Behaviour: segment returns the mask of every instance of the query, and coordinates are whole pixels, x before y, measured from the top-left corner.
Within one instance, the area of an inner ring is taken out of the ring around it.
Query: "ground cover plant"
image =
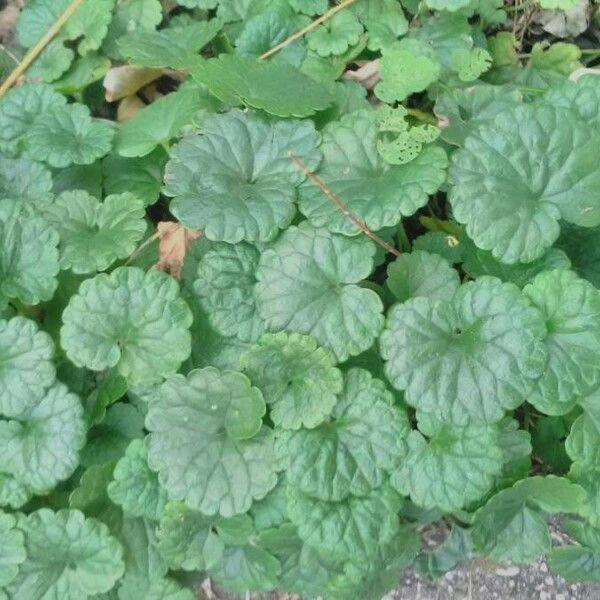
[[[282,590],[307,598],[378,599],[397,584],[402,570],[410,566],[433,578],[476,556],[520,565],[548,554],[551,568],[570,581],[600,581],[600,78],[594,66],[600,58],[595,6],[570,0],[504,3],[494,0],[173,0],[29,0],[17,21],[18,46],[2,49],[2,68],[22,66],[0,91],[0,599],[190,600],[205,577],[236,593]],[[553,549],[546,519],[564,512],[573,544]],[[422,537],[432,525],[445,530],[447,539],[434,550],[422,548]]]

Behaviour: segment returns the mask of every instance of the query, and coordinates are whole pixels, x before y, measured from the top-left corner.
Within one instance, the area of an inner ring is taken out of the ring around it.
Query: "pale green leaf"
[[[307,43],[309,48],[321,56],[326,57],[332,55],[339,55],[343,54],[352,46],[358,43],[364,27],[350,11],[341,11],[320,25],[307,36]]]
[[[413,38],[406,38],[382,50],[380,70],[381,81],[375,87],[375,94],[381,100],[388,103],[392,103],[396,101],[402,101],[411,94],[423,91],[439,78],[441,70],[439,61],[431,45]]]
[[[36,203],[49,202],[53,197],[52,192],[53,186],[51,172],[43,165],[26,158],[12,159],[0,156],[0,197],[17,199],[21,202]]]

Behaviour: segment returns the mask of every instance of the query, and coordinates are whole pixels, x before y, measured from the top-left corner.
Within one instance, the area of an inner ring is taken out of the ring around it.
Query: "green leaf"
[[[327,0],[288,0],[290,5],[297,11],[310,16],[319,15],[323,13],[327,10],[328,6]]]
[[[454,12],[462,9],[470,5],[470,0],[426,0],[426,4],[430,9],[435,10],[445,10],[450,12]]]
[[[570,536],[574,538],[580,545],[555,548],[550,552],[549,559],[550,568],[570,582],[599,582],[598,567],[600,563],[600,539],[598,529],[591,529],[587,523],[572,520],[564,522],[564,527]]]
[[[452,185],[449,196],[455,218],[466,226],[467,233],[479,248],[491,251],[495,257],[506,263],[529,262],[541,257],[559,236],[559,218],[579,225],[592,226],[600,224],[600,176],[591,157],[597,142],[592,129],[582,123],[568,110],[528,105],[506,111],[468,136],[462,149],[454,153],[449,175]],[[538,165],[543,163],[546,167],[540,172]]]
[[[247,511],[253,500],[264,496],[277,482],[271,432],[260,424],[266,407],[259,390],[251,387],[249,380],[240,373],[209,368],[191,371],[186,378],[180,375],[171,376],[160,388],[157,398],[150,404],[145,427],[150,431],[149,444],[149,463],[151,468],[158,471],[161,483],[167,490],[171,500],[184,501],[189,506],[207,515],[220,514],[227,517]]]
[[[548,552],[551,547],[551,538],[544,519],[544,513],[573,512],[580,510],[586,494],[583,489],[565,479],[552,476],[529,478],[516,483],[513,487],[501,491],[490,499],[485,505],[476,512],[472,532],[473,540],[477,549],[483,552],[493,560],[501,562],[509,560],[519,564],[536,560],[540,555]]]
[[[413,250],[417,250],[439,255],[452,265],[462,262],[463,258],[463,251],[465,244],[452,235],[442,231],[429,231],[424,234],[416,238],[413,242]]]
[[[112,19],[112,12],[115,6],[116,0],[85,0],[81,6],[67,22],[61,31],[60,36],[68,40],[77,40],[81,39],[78,44],[77,48],[80,55],[84,55],[89,52],[99,49],[107,33],[109,25]]]
[[[161,516],[167,502],[167,493],[160,485],[157,475],[148,467],[147,458],[147,450],[143,440],[137,439],[131,442],[126,451],[125,456],[118,461],[114,470],[113,479],[108,486],[108,494],[111,500],[122,507],[126,514],[136,517],[142,517],[152,520],[158,520]]]
[[[92,119],[89,110],[86,106],[77,103],[53,108],[39,115],[28,130],[25,136],[26,147],[28,156],[46,162],[51,166],[61,168],[74,164],[86,165],[107,154],[110,150],[114,133],[111,126],[102,121]]]
[[[16,526],[16,520],[14,516],[0,512],[0,586],[3,587],[10,583],[16,576],[19,570],[19,566],[26,558],[23,533]]]
[[[480,499],[489,491],[502,468],[503,456],[498,439],[498,429],[492,426],[476,426],[458,427],[437,422],[419,422],[420,431],[411,431],[407,439],[408,449],[405,458],[392,476],[391,483],[397,490],[406,495],[410,495],[412,501],[425,509],[438,508],[448,513],[459,510]]]
[[[292,524],[285,522],[281,526],[268,529],[260,533],[259,542],[260,546],[264,547],[274,555],[281,563],[281,574],[279,580],[278,588],[294,593],[302,594],[307,597],[317,597],[321,595],[331,575],[326,559],[322,558],[314,549],[307,545],[298,537],[296,529]]]
[[[337,401],[336,395],[342,391],[343,383],[341,372],[335,366],[335,358],[331,352],[318,346],[315,338],[294,333],[287,333],[282,331],[274,334],[264,334],[257,343],[241,356],[240,363],[241,368],[262,392],[266,402],[271,406],[270,417],[275,425],[287,429],[312,428],[323,422],[331,413]]]
[[[328,502],[311,498],[292,487],[288,490],[288,508],[291,519],[296,526],[300,537],[306,543],[331,559],[360,561],[369,559],[380,546],[390,541],[400,529],[397,513],[402,504],[402,498],[388,486],[384,486],[363,497],[351,496],[341,502]]]
[[[264,323],[258,314],[253,289],[256,282],[255,271],[258,265],[260,254],[256,248],[246,243],[232,245],[221,243],[215,245],[203,256],[198,265],[197,278],[194,283],[194,289],[202,307],[208,313],[211,326],[223,336],[235,336],[243,342],[252,342],[257,340],[264,331]]]
[[[268,241],[274,239],[279,231],[290,224],[295,214],[296,187],[305,179],[289,158],[288,152],[293,152],[313,170],[318,164],[322,156],[317,149],[318,136],[311,122],[281,121],[265,118],[256,113],[250,113],[234,110],[226,114],[207,117],[202,124],[200,132],[186,137],[173,149],[165,174],[165,194],[175,197],[171,204],[171,210],[187,228],[204,229],[207,239],[232,243],[242,241]]]
[[[450,143],[462,147],[466,138],[480,126],[491,121],[498,115],[506,111],[511,110],[522,102],[522,93],[507,87],[487,85],[477,85],[472,87],[453,89],[444,92],[437,98],[434,110],[439,119],[448,124],[441,131],[441,138]]]
[[[34,0],[27,3],[19,15],[17,23],[17,33],[20,44],[27,48],[34,46],[47,32],[69,5],[69,0]]]
[[[102,46],[102,51],[111,58],[116,59],[122,58],[117,43],[120,38],[126,34],[137,31],[153,31],[161,22],[163,18],[163,8],[160,0],[122,0],[116,4],[113,17],[108,27],[107,33]]]
[[[351,213],[373,230],[398,224],[403,216],[410,216],[427,203],[429,195],[434,193],[444,182],[447,159],[444,151],[440,147],[431,146],[424,149],[422,153],[408,164],[391,166],[386,164],[377,152],[378,126],[373,112],[360,111],[343,117],[340,121],[329,124],[324,130],[322,147],[324,159],[316,173],[344,203]],[[330,231],[347,235],[357,235],[361,230],[344,215],[314,183],[307,181],[300,189],[299,208],[315,227],[327,227]]]
[[[52,177],[50,171],[42,165],[26,158],[11,159],[0,156],[0,198],[13,198],[25,203],[37,203],[48,202],[52,200]]]
[[[542,8],[548,10],[562,10],[566,11],[572,8],[577,5],[577,0],[539,0],[539,3]]]
[[[23,506],[30,500],[33,495],[33,491],[9,474],[4,473],[0,473],[0,506],[5,507],[9,507],[15,509],[21,508]]]
[[[246,105],[280,117],[306,117],[326,108],[333,102],[332,86],[324,82],[317,82],[288,64],[266,61],[235,55],[222,54],[218,57],[200,62],[192,71],[193,78],[208,87],[211,93],[224,103],[235,106]]]
[[[39,494],[45,494],[60,482],[71,476],[79,462],[78,453],[85,443],[87,429],[80,400],[61,383],[57,383],[48,389],[35,405],[9,420],[0,420],[0,445],[3,449],[0,459],[0,470],[13,476],[23,484]]]
[[[404,100],[408,96],[426,89],[439,78],[441,68],[437,57],[430,45],[414,38],[406,38],[382,50],[382,56],[380,68],[381,81],[376,85],[374,90],[377,97],[384,102],[391,103]]]
[[[49,335],[39,330],[37,324],[20,316],[16,316],[7,321],[0,320],[0,414],[9,417],[17,416],[37,403],[44,395],[46,388],[53,384],[55,379],[55,368],[52,360],[54,353],[54,345]]]
[[[149,154],[159,145],[165,144],[178,134],[184,126],[192,124],[199,113],[204,110],[214,110],[219,105],[209,98],[206,91],[191,85],[187,85],[157,100],[146,107],[129,120],[121,124],[116,134],[115,143],[115,149],[121,156],[129,158],[143,157]]]
[[[120,38],[117,43],[121,55],[131,64],[157,68],[167,68],[187,70],[194,64],[200,50],[214,38],[222,27],[222,23],[217,18],[209,21],[195,22],[187,26],[181,27],[172,27],[156,31],[136,30]]]
[[[56,39],[48,44],[48,45],[32,65],[27,71],[27,76],[33,80],[41,80],[48,83],[54,82],[66,73],[69,69],[76,54],[69,48],[65,47],[62,40]]]
[[[158,550],[171,569],[198,570],[207,570],[217,565],[221,561],[224,550],[224,545],[221,539],[213,530],[215,520],[207,517],[183,504],[177,503],[168,503],[161,517],[159,526],[157,530]]]
[[[64,600],[84,600],[92,595],[107,592],[122,575],[124,570],[121,545],[110,535],[107,527],[94,519],[86,518],[79,510],[61,510],[57,513],[45,508],[18,518],[18,527],[23,532],[27,557],[21,565],[17,576],[6,589],[10,598],[60,598]]]
[[[492,62],[492,57],[485,49],[479,48],[473,48],[469,50],[460,48],[453,52],[451,59],[452,68],[456,71],[460,80],[466,82],[473,82],[490,69]]]
[[[388,264],[386,285],[398,301],[402,302],[415,297],[424,297],[433,300],[451,300],[460,285],[460,281],[457,271],[450,266],[447,261],[438,255],[416,250],[411,253],[401,255],[393,262]]]
[[[57,195],[67,191],[84,191],[93,196],[98,197],[102,197],[103,176],[101,167],[101,163],[98,161],[89,165],[72,165],[64,169],[54,171],[53,176],[53,192]]]
[[[546,467],[556,473],[564,473],[568,471],[571,460],[565,450],[565,439],[568,435],[572,419],[567,415],[564,416],[543,416],[536,421],[532,434],[533,449],[536,457],[540,459]]]
[[[185,302],[180,298],[177,282],[165,274],[158,272],[145,273],[140,269],[133,267],[119,267],[110,274],[100,274],[82,283],[77,294],[71,297],[63,315],[63,325],[61,329],[61,344],[70,360],[77,366],[99,371],[116,366],[119,373],[127,379],[131,386],[156,383],[177,370],[181,364],[190,354],[191,342],[189,330],[192,320],[192,315]]]
[[[422,573],[431,578],[435,578],[440,577],[446,573],[453,570],[458,566],[474,557],[473,545],[469,531],[458,526],[453,526],[447,538],[431,552],[426,552],[419,555],[415,565],[418,572]]]
[[[529,304],[515,285],[503,283],[493,277],[482,277],[476,281],[463,284],[450,302],[432,301],[426,298],[414,298],[393,307],[389,313],[386,328],[381,337],[381,353],[386,362],[386,374],[396,389],[405,390],[405,399],[411,405],[442,420],[448,420],[457,425],[490,423],[501,419],[505,410],[515,408],[521,404],[546,366],[547,354],[542,341],[546,332],[541,314]]]
[[[569,269],[571,265],[570,260],[564,252],[555,248],[551,248],[538,259],[529,263],[505,264],[494,258],[491,252],[479,249],[466,238],[463,242],[464,250],[464,259],[463,268],[471,277],[475,278],[485,275],[495,276],[504,281],[511,282],[521,287],[533,281],[537,275],[544,271]]]
[[[569,410],[569,403],[600,381],[600,366],[595,358],[600,350],[600,291],[587,281],[580,279],[573,271],[557,270],[539,274],[532,283],[524,288],[524,293],[541,312],[546,322],[548,334],[545,340],[549,361],[532,394],[528,396],[528,401],[546,414],[563,414]]]
[[[249,544],[242,546],[232,546],[225,549],[221,563],[210,570],[210,576],[230,591],[241,594],[250,591],[258,592],[263,591],[270,591],[277,587],[281,570],[280,562],[274,556],[264,549],[254,545]]]
[[[58,93],[50,86],[43,84],[27,84],[8,91],[0,104],[0,148],[5,156],[17,156],[21,153],[24,137],[38,115],[43,114],[52,109],[66,104],[66,98]]]
[[[318,27],[307,36],[307,43],[309,48],[321,56],[326,57],[332,55],[340,55],[346,52],[348,48],[357,44],[363,31],[363,27],[354,14],[348,11],[341,11],[336,14]]]
[[[600,100],[600,82],[597,77],[590,73],[578,78],[577,81],[566,80],[557,85],[550,88],[539,101],[541,103],[570,110],[588,124],[600,125],[600,111],[597,104]]]
[[[600,431],[592,419],[587,414],[582,414],[572,424],[571,429],[565,442],[565,448],[567,453],[571,460],[582,466],[588,466],[592,468],[599,463],[600,453]]]
[[[44,219],[36,217],[25,217],[22,205],[13,201],[0,202],[0,303],[3,298],[17,298],[27,304],[37,304],[41,301],[51,299],[57,286],[56,276],[59,270],[58,257],[58,234]]]
[[[332,349],[339,362],[370,348],[383,325],[382,304],[377,293],[355,285],[369,275],[373,268],[374,245],[364,237],[348,238],[332,234],[323,229],[316,229],[303,222],[299,227],[289,227],[273,246],[262,254],[256,275],[258,280],[255,290],[260,313],[269,328],[273,330],[285,330],[311,335],[323,346]]]
[[[77,58],[66,73],[58,80],[53,83],[54,88],[64,94],[74,95],[82,91],[92,84],[104,78],[111,66],[111,62],[107,57],[94,53],[90,53],[82,57]]]
[[[600,551],[579,546],[570,546],[562,548],[556,548],[551,551],[549,555],[549,565],[552,571],[553,571],[569,582],[577,583],[586,582],[594,582],[596,583],[600,581]]]
[[[81,454],[81,463],[86,466],[100,464],[121,458],[132,439],[143,437],[144,417],[137,408],[130,404],[116,403],[106,411],[106,415],[101,423],[91,428],[88,435],[88,442]]]
[[[131,254],[146,231],[145,214],[143,201],[129,192],[109,196],[102,202],[82,191],[63,192],[44,212],[45,217],[60,235],[59,249],[61,254],[60,264],[63,269],[69,268],[75,273],[80,274],[106,270],[118,259],[126,258]]]
[[[247,21],[235,42],[236,50],[239,55],[246,57],[258,57],[285,40],[297,30],[300,23],[304,23],[304,19],[291,19],[287,13],[274,11],[260,14]],[[306,49],[303,39],[286,46],[269,60],[279,61],[299,67],[306,55]]]
[[[138,158],[126,158],[115,155],[108,155],[102,162],[102,169],[104,177],[104,189],[107,195],[119,194],[130,192],[142,200],[145,206],[153,205],[159,198],[162,185],[162,180],[164,169],[168,156],[163,147],[158,147],[149,154]]]
[[[285,469],[287,481],[301,492],[314,498],[329,501],[342,501],[350,495],[363,496],[382,485],[388,475],[404,457],[406,448],[404,440],[410,428],[406,413],[393,405],[393,396],[382,381],[373,378],[368,371],[361,369],[352,369],[345,374],[345,386],[333,411],[331,420],[312,429],[276,431],[275,452],[281,466]]]
[[[397,39],[408,31],[408,22],[402,10],[402,6],[398,0],[382,0],[379,2],[368,2],[367,11],[364,21],[368,34],[368,39],[367,46],[369,50],[376,51],[392,45]]]

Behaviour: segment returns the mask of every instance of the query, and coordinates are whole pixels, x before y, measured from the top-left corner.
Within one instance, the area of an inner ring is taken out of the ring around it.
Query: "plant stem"
[[[438,119],[432,114],[418,109],[406,108],[407,114],[415,118],[420,121],[437,126],[438,124]]]
[[[37,58],[45,48],[59,32],[66,22],[74,15],[81,5],[84,0],[73,0],[61,16],[55,22],[41,39],[30,49],[17,66],[3,83],[0,87],[0,98],[10,89],[18,79],[31,65]]]
[[[357,0],[345,0],[339,4],[335,6],[303,28],[291,35],[282,42],[261,55],[259,58],[262,60],[267,59],[311,31],[343,9],[355,2]]]
[[[388,252],[400,257],[401,252],[374,233],[368,226],[352,213],[340,198],[316,175],[292,152],[289,150],[288,155],[302,173],[321,190],[342,213],[368,237],[383,248]]]

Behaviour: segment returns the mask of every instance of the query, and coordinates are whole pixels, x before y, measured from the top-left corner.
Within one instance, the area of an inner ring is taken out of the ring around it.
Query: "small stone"
[[[513,577],[519,574],[520,570],[519,567],[515,566],[508,566],[510,567],[501,568],[497,568],[496,570],[496,574],[503,577]]]
[[[542,562],[539,566],[539,570],[542,572],[548,572],[548,568],[546,564]]]
[[[552,585],[554,584],[554,580],[553,577],[549,576],[548,576],[544,578],[544,582],[548,585]]]

